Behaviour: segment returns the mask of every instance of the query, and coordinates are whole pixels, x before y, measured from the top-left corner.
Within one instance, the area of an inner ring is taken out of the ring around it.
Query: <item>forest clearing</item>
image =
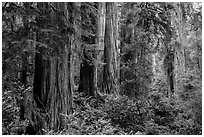
[[[2,2],[2,135],[9,135],[202,135],[202,2],[196,2]]]

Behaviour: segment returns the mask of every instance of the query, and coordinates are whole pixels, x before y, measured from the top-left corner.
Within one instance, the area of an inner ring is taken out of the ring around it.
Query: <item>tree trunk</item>
[[[200,31],[195,32],[196,41],[196,45],[197,59],[197,67],[200,72],[202,72],[202,41],[201,43],[202,39],[202,30],[198,30]]]
[[[80,68],[80,78],[79,89],[77,89],[81,92],[83,92],[91,96],[95,96],[94,85],[95,87],[94,78],[94,74],[95,68],[93,63],[92,65],[92,62],[91,57],[86,54],[88,54],[87,51],[84,50],[83,52],[84,54],[83,53],[84,59],[82,61]]]
[[[104,49],[104,42],[105,28],[106,12],[106,3],[102,2],[100,2],[98,8],[99,12],[98,19],[98,24],[97,31],[98,31],[97,33],[99,46],[98,49],[100,51]],[[101,59],[100,57],[98,58]],[[100,54],[98,55],[100,56]]]
[[[115,48],[114,37],[114,24],[113,19],[114,21],[113,15],[114,9],[113,11],[114,3],[110,2],[111,3],[106,3],[106,20],[105,31],[104,48],[104,63],[105,63],[103,71],[103,91],[108,94],[112,93],[116,93],[117,95],[117,91],[116,89],[117,85],[115,79],[116,81],[116,66],[115,68],[116,64],[115,57],[117,56],[117,52]]]
[[[184,16],[185,16],[184,10],[184,6],[183,3],[175,3],[175,7],[178,21],[177,24],[179,25],[174,24],[176,28],[177,27],[179,28],[175,29],[178,31],[178,41],[175,45],[174,63],[175,73],[175,84],[174,82],[175,91],[178,91],[181,85],[180,80],[182,76],[185,71],[185,46],[187,45],[186,40],[186,20]]]
[[[80,79],[78,91],[81,92],[83,92],[91,96],[96,96],[97,90],[97,78],[96,80],[97,74],[97,66],[95,62],[96,62],[97,58],[97,54],[96,49],[92,48],[89,49],[89,52],[88,49],[89,47],[88,46],[84,46],[83,53],[83,57],[82,62],[80,66]],[[89,36],[83,36],[82,39],[83,39],[85,43],[89,43],[87,45],[93,45],[97,43],[97,37],[95,36],[87,37]],[[97,19],[94,19],[94,16],[90,15],[93,19],[91,23],[92,23],[93,26],[97,26]],[[82,10],[85,10],[86,6],[85,8],[83,5],[81,6]],[[92,30],[97,36],[96,32],[94,32],[94,30]],[[82,15],[82,19],[83,21],[83,17]],[[89,46],[91,47],[93,46]]]
[[[169,50],[166,51],[168,52],[164,60],[164,66],[166,73],[165,71],[166,75],[167,85],[168,88],[166,96],[169,97],[171,97],[174,93],[174,82],[175,84],[174,78],[174,74],[173,76],[174,72],[174,55],[173,51]]]
[[[21,82],[26,90],[27,87],[27,72],[28,68],[27,69],[28,61],[27,59],[28,57],[27,51],[26,51],[22,53],[22,60],[23,62],[22,67],[21,78]],[[19,109],[20,113],[20,118],[21,120],[25,120],[25,100],[24,96],[23,96],[20,101],[20,111]],[[23,17],[23,25],[25,29],[25,31],[26,29],[28,33],[29,32],[28,23],[28,17]],[[23,7],[24,6],[26,8],[27,8],[26,5],[30,4],[28,3],[24,3]]]
[[[118,54],[119,50],[119,44],[118,33],[119,35],[118,26],[118,4],[116,1],[113,6],[113,23],[114,27],[112,28],[114,28],[113,35],[114,40],[113,53],[113,67],[114,67],[113,69],[115,70],[114,77],[115,79],[114,80],[116,84],[115,83],[116,87],[116,91],[117,95],[119,92],[119,88],[120,90],[119,85],[120,70],[119,68],[120,64],[118,63],[120,63],[119,52]]]
[[[21,78],[21,82],[26,90],[27,87],[27,63],[28,65],[27,58],[27,54],[25,53],[23,53],[22,58],[23,62],[22,67]],[[23,96],[20,101],[20,111],[19,109],[20,114],[20,118],[21,120],[25,120],[25,100],[24,96]]]
[[[21,78],[21,82],[26,89],[27,83],[27,63],[28,65],[27,58],[27,54],[25,53],[23,53],[22,58],[23,63],[22,66]]]
[[[74,23],[74,27],[76,31],[77,29],[76,33],[77,39],[76,37],[77,41],[76,39],[73,49],[74,50],[76,50],[81,51],[82,49],[81,35],[82,33],[82,22],[81,13],[77,13],[79,14],[76,14],[76,19]],[[73,74],[74,80],[74,91],[78,90],[80,77],[79,78],[81,62],[81,57],[80,59],[81,55],[79,54],[77,53],[79,52],[73,52],[73,64],[74,76]],[[81,9],[81,5],[83,5],[79,2],[74,3],[76,4],[76,8],[79,9]]]
[[[34,82],[33,89],[33,96],[38,108],[42,110],[46,114],[46,118],[43,120],[38,117],[37,120],[41,120],[44,122],[38,122],[39,130],[43,128],[43,127],[47,129],[56,131],[62,129],[66,129],[67,127],[66,122],[67,124],[67,117],[72,111],[72,92],[73,88],[72,69],[72,63],[71,52],[72,44],[71,46],[72,40],[72,36],[69,35],[68,39],[65,43],[57,45],[50,45],[51,47],[55,46],[54,52],[52,56],[44,56],[49,52],[41,47],[37,46],[38,53],[36,51],[35,66]],[[53,3],[54,7],[64,12],[64,15],[71,20],[74,20],[70,7],[75,5],[72,3]],[[62,29],[59,23],[59,18],[63,19],[64,22],[66,22],[64,16],[59,17],[59,15],[55,13],[51,13],[52,21],[53,25],[58,25],[59,29]],[[42,41],[45,34],[37,33],[37,41]],[[38,7],[45,9],[48,3],[38,3]],[[33,119],[37,117],[34,113]],[[53,38],[51,33],[49,38]],[[64,25],[69,25],[65,23]],[[39,125],[39,124],[43,124],[45,125]],[[68,8],[68,4],[70,4],[69,6]]]
[[[99,14],[98,17],[97,35],[97,38],[98,42],[97,40],[98,46],[96,48],[96,60],[97,60],[95,64],[96,64],[96,68],[97,68],[96,70],[95,81],[97,81],[96,86],[100,86],[101,88],[101,84],[100,77],[102,73],[100,70],[103,70],[100,68],[104,67],[98,62],[104,62],[102,61],[104,50],[104,42],[105,28],[106,12],[106,3],[104,2],[99,2],[98,7]]]

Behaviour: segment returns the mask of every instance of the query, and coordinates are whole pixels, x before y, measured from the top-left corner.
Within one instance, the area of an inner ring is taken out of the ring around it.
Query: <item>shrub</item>
[[[202,134],[202,85],[201,80],[202,82],[202,76],[201,72],[197,71],[196,69],[190,70],[188,69],[185,74],[181,80],[182,86],[182,91],[181,89],[179,93],[178,91],[179,99],[175,108],[176,110],[180,112],[174,123],[177,127],[177,134],[190,134],[195,135]]]
[[[119,127],[123,128],[125,132],[132,132],[133,134],[137,132],[138,131],[143,131],[143,127],[144,121],[147,111],[145,107],[145,103],[134,100],[129,99],[127,96],[119,96],[115,97],[113,96],[109,96],[105,104],[105,112],[107,113],[107,117],[111,119],[111,122],[115,125],[119,125]]]
[[[71,114],[67,117],[69,120],[67,124],[68,127],[67,130],[63,130],[58,132],[48,131],[47,130],[46,134],[60,134],[79,135],[113,135],[118,134],[118,135],[122,134],[126,134],[119,127],[115,126],[112,125],[111,121],[112,120],[108,118],[106,112],[104,112],[104,107],[103,109],[102,104],[98,105],[97,105],[97,109],[95,108],[96,106],[92,105],[95,103],[99,103],[95,98],[85,97],[83,98],[81,98],[83,103],[83,106],[80,102],[78,106],[79,99],[77,101],[73,101],[76,103],[75,106],[75,110],[73,114]],[[76,96],[80,96],[78,93]]]
[[[27,121],[21,121],[19,115],[20,105],[19,101],[20,102],[23,91],[25,90],[24,87],[20,86],[20,85],[17,81],[13,83],[12,87],[8,87],[7,87],[8,85],[8,84],[4,83],[2,84],[5,85],[7,85],[7,86],[5,86],[4,87],[2,93],[2,133],[3,135],[8,134],[23,134],[24,131],[26,127],[27,123]],[[11,90],[10,88],[11,88],[13,89]]]

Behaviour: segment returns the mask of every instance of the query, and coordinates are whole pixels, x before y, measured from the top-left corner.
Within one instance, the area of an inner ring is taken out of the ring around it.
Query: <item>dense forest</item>
[[[34,135],[38,134],[55,135],[63,134],[76,135],[196,135],[202,135],[202,3],[190,2],[2,2],[2,134],[7,135]]]

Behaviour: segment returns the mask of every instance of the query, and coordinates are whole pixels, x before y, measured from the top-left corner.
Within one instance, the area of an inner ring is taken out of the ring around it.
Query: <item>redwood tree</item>
[[[87,95],[94,96],[96,95],[96,82],[94,78],[94,77],[96,74],[96,67],[94,63],[94,60],[96,60],[95,45],[97,41],[96,33],[97,21],[97,13],[93,12],[97,7],[97,4],[95,3],[82,3],[81,6],[81,11],[85,12],[86,14],[85,16],[82,12],[81,15],[81,39],[83,43],[82,46],[82,61],[80,67],[80,78],[78,91],[86,93]],[[85,28],[90,28],[89,33],[84,33],[82,32],[87,32],[87,29]],[[87,21],[90,17],[91,21]],[[86,20],[88,23],[85,23]],[[89,11],[91,10],[92,12]]]
[[[52,19],[50,24],[54,26],[53,30],[58,29],[58,35],[54,35],[57,33],[49,33],[42,30],[48,29],[45,23],[43,24],[40,19],[37,19],[41,31],[38,31],[37,36],[37,40],[40,44],[36,46],[37,50],[35,60],[35,70],[33,90],[33,96],[38,108],[43,112],[44,112],[46,116],[44,120],[38,116],[33,113],[33,120],[37,120],[37,126],[39,131],[42,127],[47,128],[51,130],[57,130],[66,128],[66,122],[67,118],[66,116],[72,112],[72,92],[73,88],[72,71],[72,61],[71,54],[73,32],[65,31],[73,28],[72,24],[74,20],[73,10],[75,5],[74,3],[42,3],[37,3],[39,8],[46,17],[46,19]],[[52,13],[48,13],[50,8],[50,4],[54,7],[57,11],[52,10]],[[47,48],[42,47],[42,43],[46,43]],[[68,18],[71,22],[68,23],[66,18]],[[51,50],[47,50],[49,46]]]
[[[108,94],[113,93],[114,93],[118,94],[117,87],[117,70],[116,66],[117,61],[116,59],[117,55],[117,51],[115,46],[114,35],[116,35],[114,29],[118,28],[113,25],[117,24],[112,21],[115,19],[113,15],[115,15],[116,10],[114,10],[114,5],[116,4],[111,2],[109,3],[110,2],[106,3],[106,15],[105,28],[104,45],[104,62],[105,64],[103,70],[103,91]]]

